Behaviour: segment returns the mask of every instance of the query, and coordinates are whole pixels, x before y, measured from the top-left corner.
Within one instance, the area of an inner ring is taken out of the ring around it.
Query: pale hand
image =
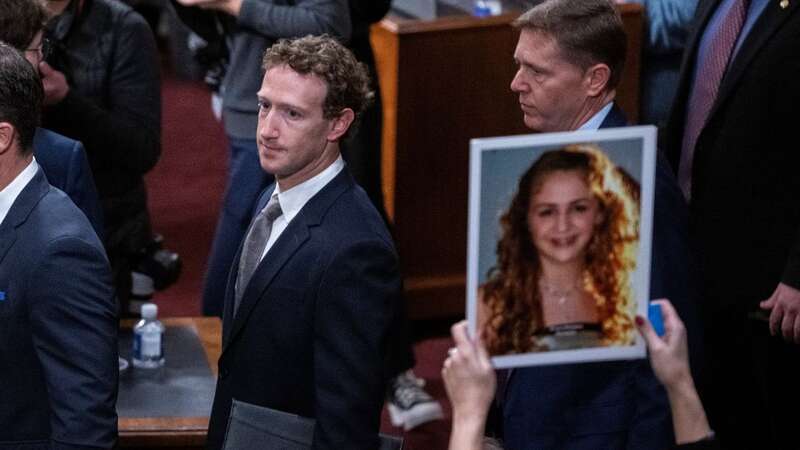
[[[44,104],[48,106],[60,103],[65,98],[69,91],[69,86],[63,73],[54,69],[46,62],[42,61],[39,65],[39,70],[44,92]]]
[[[767,310],[771,310],[769,322],[770,331],[773,336],[781,334],[785,341],[800,344],[800,291],[783,283],[779,283],[773,294],[766,300],[760,303],[761,308]]]
[[[444,363],[442,373],[447,393],[453,407],[453,416],[477,418],[485,418],[494,395],[496,384],[496,377],[487,352],[482,343],[471,340],[467,333],[467,321],[462,321],[452,326],[451,332],[456,345],[456,351],[451,353]]]
[[[680,385],[691,380],[689,365],[687,336],[685,327],[674,308],[668,300],[662,299],[651,302],[660,306],[664,325],[664,335],[659,338],[649,321],[640,316],[636,319],[637,326],[647,345],[652,369],[659,380],[668,390],[676,388]]]
[[[184,6],[195,6],[204,9],[210,9],[220,11],[235,17],[238,17],[242,4],[243,0],[177,0],[178,3]]]

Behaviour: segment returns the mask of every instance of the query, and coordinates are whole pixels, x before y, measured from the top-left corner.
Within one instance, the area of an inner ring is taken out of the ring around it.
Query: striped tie
[[[239,263],[239,268],[235,288],[234,316],[236,315],[244,292],[249,282],[259,263],[270,236],[274,220],[281,216],[282,212],[280,204],[277,196],[273,196],[268,203],[255,218],[245,239]]]
[[[707,120],[712,107],[716,99],[720,85],[745,20],[750,0],[734,0],[734,3],[723,18],[715,35],[711,37],[705,59],[699,62],[693,87],[691,92],[687,109],[686,124],[682,144],[681,155],[678,172],[678,183],[688,201],[691,196],[691,185],[692,169],[695,147],[699,135]]]

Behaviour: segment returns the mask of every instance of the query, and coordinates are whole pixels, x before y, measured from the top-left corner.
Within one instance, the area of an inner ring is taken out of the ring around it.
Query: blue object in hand
[[[649,304],[648,311],[648,317],[656,333],[659,337],[663,336],[665,332],[664,327],[662,313],[660,304]]]

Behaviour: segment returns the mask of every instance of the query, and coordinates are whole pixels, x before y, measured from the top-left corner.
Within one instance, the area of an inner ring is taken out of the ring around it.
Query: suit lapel
[[[783,23],[797,10],[799,2],[797,0],[791,1],[786,9],[782,9],[776,1],[770,0],[761,15],[757,20],[735,56],[722,80],[716,100],[709,114],[709,118],[713,117],[720,106],[732,93],[736,85],[752,61],[767,42],[778,30]]]
[[[601,129],[607,128],[624,127],[628,125],[628,123],[623,111],[622,111],[615,102],[608,114],[599,127]]]
[[[15,241],[17,236],[17,228],[26,221],[32,211],[42,198],[46,195],[50,188],[49,184],[41,168],[39,168],[34,176],[21,192],[12,205],[1,225],[0,223],[0,263],[2,263],[11,247]]]
[[[17,233],[14,227],[10,226],[4,223],[0,228],[0,264],[2,264],[8,251],[16,240]]]
[[[231,329],[224,346],[223,352],[241,330],[247,321],[253,308],[265,297],[261,295],[273,281],[276,275],[280,270],[306,241],[309,235],[308,226],[303,219],[301,211],[291,222],[259,264],[243,294],[237,313],[232,319]],[[231,279],[235,284],[235,278]]]
[[[235,299],[235,285],[238,274],[239,263],[245,240],[257,212],[263,209],[274,191],[274,184],[264,190],[258,200],[252,215],[251,221],[239,245],[238,249],[232,262],[228,275],[223,306],[223,336],[222,340],[223,346],[227,345],[233,324],[233,315]]]
[[[226,328],[223,338],[223,354],[243,328],[256,305],[261,301],[268,301],[263,294],[269,287],[275,279],[280,270],[285,266],[310,237],[309,229],[319,225],[324,215],[328,209],[338,197],[354,184],[346,167],[327,185],[311,199],[306,204],[294,218],[270,249],[256,269],[250,281],[243,294],[236,317],[232,317],[234,285],[238,271],[238,258],[242,250],[240,246],[235,264],[236,268],[232,268],[226,297],[224,329]],[[268,194],[263,201],[264,205],[269,198]]]

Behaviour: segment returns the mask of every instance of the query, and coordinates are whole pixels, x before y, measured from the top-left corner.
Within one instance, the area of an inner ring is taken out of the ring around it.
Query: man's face
[[[260,104],[257,137],[260,164],[265,171],[274,175],[282,190],[286,190],[309,179],[321,171],[338,156],[338,147],[333,144],[339,136],[336,125],[337,119],[324,119],[323,114],[323,104],[327,91],[327,87],[324,81],[314,74],[302,75],[285,65],[272,68],[265,73],[258,97]]]
[[[511,90],[519,94],[519,100],[526,126],[537,132],[572,131],[580,126],[580,116],[589,98],[587,91],[587,78],[584,70],[564,59],[560,48],[554,39],[547,34],[539,31],[522,29],[514,55],[519,68],[511,84]]]

